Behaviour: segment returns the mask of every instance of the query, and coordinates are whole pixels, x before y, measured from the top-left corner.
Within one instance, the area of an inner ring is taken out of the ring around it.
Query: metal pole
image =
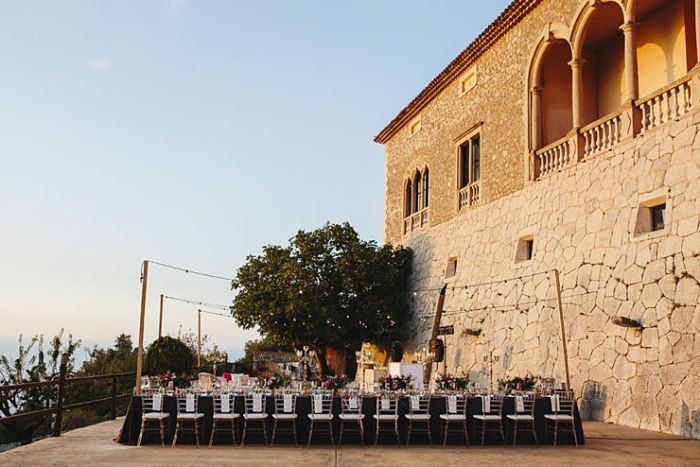
[[[197,366],[201,368],[201,310],[202,309],[198,310],[198,331],[197,362]]]
[[[160,310],[159,327],[159,331],[158,338],[162,337],[162,330],[163,314],[163,310],[164,296],[162,293],[160,296]]]
[[[560,326],[564,361],[566,381],[566,389],[570,390],[571,386],[570,379],[567,344],[562,305],[560,284],[559,275],[559,271],[554,268],[554,275],[557,299],[557,303],[559,315]]]
[[[445,284],[441,290],[436,304],[434,320],[431,335],[431,340],[437,338],[442,313],[444,304],[445,296],[447,285]],[[429,359],[424,372],[424,380],[425,384],[428,384],[430,377],[432,369],[432,359]]]
[[[143,344],[144,334],[145,318],[146,302],[147,286],[148,266],[149,262],[146,259],[143,264],[142,290],[139,335],[139,343],[137,355],[136,384],[134,392],[136,394],[140,394],[141,392],[142,366],[143,354]]]

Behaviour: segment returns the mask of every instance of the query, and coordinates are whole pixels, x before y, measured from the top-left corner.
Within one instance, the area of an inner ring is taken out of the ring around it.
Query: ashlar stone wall
[[[700,233],[697,228],[700,215],[700,112],[695,112],[615,147],[482,206],[459,213],[451,219],[403,238],[402,243],[414,249],[414,334],[407,350],[416,351],[428,343],[434,308],[440,286],[449,283],[441,325],[454,324],[455,335],[446,337],[447,357],[439,372],[468,373],[472,378],[487,384],[490,367],[483,358],[492,351],[501,358],[493,367],[494,379],[527,374],[564,379],[563,353],[552,270],[556,268],[560,274],[571,378],[583,417],[700,438]],[[634,235],[639,203],[650,196],[666,196],[667,217],[664,231]],[[534,255],[530,261],[514,262],[518,239],[526,235],[534,235]],[[641,321],[642,329],[626,328],[613,324],[614,317],[624,317]],[[445,279],[447,260],[458,257],[456,277]],[[480,329],[481,336],[462,335],[464,329]]]

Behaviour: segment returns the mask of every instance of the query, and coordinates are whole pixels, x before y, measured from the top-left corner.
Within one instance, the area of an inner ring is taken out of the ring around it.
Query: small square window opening
[[[663,230],[665,226],[666,208],[666,203],[651,207],[651,221],[652,231]]]
[[[534,254],[534,236],[531,235],[520,238],[518,241],[515,257],[515,263],[518,263],[531,260]]]
[[[448,261],[445,276],[446,278],[450,278],[455,276],[456,275],[457,263],[457,258],[450,258]]]
[[[666,230],[668,222],[666,209],[667,201],[665,195],[648,200],[642,200],[638,208],[634,232],[635,237],[655,232],[662,232]]]

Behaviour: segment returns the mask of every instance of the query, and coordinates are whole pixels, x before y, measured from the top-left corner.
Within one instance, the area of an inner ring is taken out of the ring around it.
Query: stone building
[[[700,0],[515,0],[374,139],[385,146],[384,241],[409,246],[414,250],[413,335],[406,358],[422,350],[430,337],[437,294],[444,284],[448,285],[441,325],[454,325],[454,334],[445,337],[446,357],[440,372],[465,373],[480,381],[531,374],[565,380],[564,356],[554,276],[558,270],[570,377],[584,417],[654,430],[700,437],[700,233],[697,228],[700,212],[700,67],[696,66],[700,45]]]

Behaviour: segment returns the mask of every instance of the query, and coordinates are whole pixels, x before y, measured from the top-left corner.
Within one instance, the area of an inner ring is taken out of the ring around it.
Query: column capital
[[[586,62],[586,60],[582,58],[576,58],[568,62],[568,64],[572,69],[575,68],[581,68]]]
[[[623,31],[623,33],[627,34],[638,30],[641,24],[640,22],[627,21],[620,26],[619,29]]]

